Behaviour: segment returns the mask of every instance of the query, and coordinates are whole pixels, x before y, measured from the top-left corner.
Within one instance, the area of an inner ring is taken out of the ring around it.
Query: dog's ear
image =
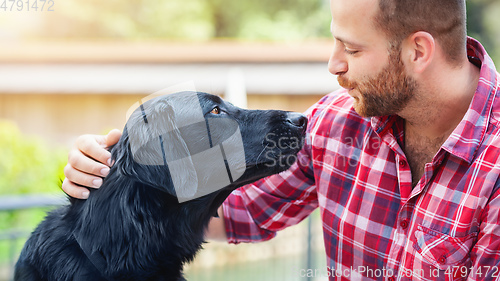
[[[128,145],[130,150],[129,161],[134,161],[128,167],[134,175],[136,177],[143,182],[168,192],[178,197],[186,198],[191,197],[196,193],[198,182],[196,172],[194,165],[191,160],[188,147],[180,132],[176,114],[172,100],[167,98],[157,98],[140,105],[130,116],[126,126]],[[171,163],[173,159],[178,159],[175,166]]]
[[[203,196],[229,185],[243,174],[246,167],[244,148],[238,123],[228,116],[217,118],[206,117],[202,109],[198,93],[194,92],[184,92],[160,97],[148,101],[138,107],[130,116],[126,126],[128,147],[132,156],[127,158],[130,165],[125,165],[135,177],[144,182],[166,191],[174,195],[182,202]]]

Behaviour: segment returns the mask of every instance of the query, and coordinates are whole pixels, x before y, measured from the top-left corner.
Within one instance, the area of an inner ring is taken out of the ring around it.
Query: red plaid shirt
[[[468,54],[471,61],[481,67],[479,84],[470,106],[463,119],[442,146],[431,162],[425,165],[424,175],[413,190],[410,168],[401,146],[403,142],[403,120],[396,116],[376,118],[361,118],[353,109],[351,99],[343,89],[325,96],[307,112],[310,122],[305,146],[298,156],[298,160],[288,171],[264,179],[234,191],[224,203],[223,207],[228,240],[232,243],[269,240],[278,231],[301,221],[316,208],[320,207],[327,259],[327,272],[331,280],[474,280],[500,280],[500,129],[500,89],[500,75],[496,72],[493,62],[478,41],[468,38]]]

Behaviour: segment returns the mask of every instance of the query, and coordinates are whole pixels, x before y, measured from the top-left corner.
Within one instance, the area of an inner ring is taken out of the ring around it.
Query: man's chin
[[[353,107],[357,114],[361,116],[362,117],[374,117],[372,116],[371,116],[364,111],[363,108],[355,105]]]
[[[353,107],[356,112],[356,113],[362,117],[370,117],[372,116],[368,116],[366,113],[365,107],[363,105],[361,101],[358,97],[353,96],[354,101],[353,102]]]
[[[357,114],[361,116],[361,117],[368,118],[381,116],[383,115],[373,110],[370,111],[362,101],[363,100],[357,97],[352,97],[354,98],[353,107]]]

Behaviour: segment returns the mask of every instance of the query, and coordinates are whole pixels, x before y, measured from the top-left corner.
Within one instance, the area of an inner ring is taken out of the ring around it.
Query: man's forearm
[[[221,241],[226,242],[227,240],[227,235],[226,235],[224,219],[222,206],[220,206],[217,212],[219,217],[218,218],[214,217],[213,217],[209,223],[207,230],[205,234],[205,238],[212,241]]]

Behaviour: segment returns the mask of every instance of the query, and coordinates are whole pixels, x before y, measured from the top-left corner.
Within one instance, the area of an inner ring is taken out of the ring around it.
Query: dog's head
[[[301,149],[307,123],[307,119],[302,114],[273,110],[246,110],[236,107],[216,96],[199,92],[182,92],[152,99],[139,106],[130,116],[121,139],[112,151],[119,170],[125,175],[145,184],[159,189],[177,197],[180,202],[200,197],[218,190],[226,188],[232,189],[272,174],[288,169],[295,160],[296,153]]]

